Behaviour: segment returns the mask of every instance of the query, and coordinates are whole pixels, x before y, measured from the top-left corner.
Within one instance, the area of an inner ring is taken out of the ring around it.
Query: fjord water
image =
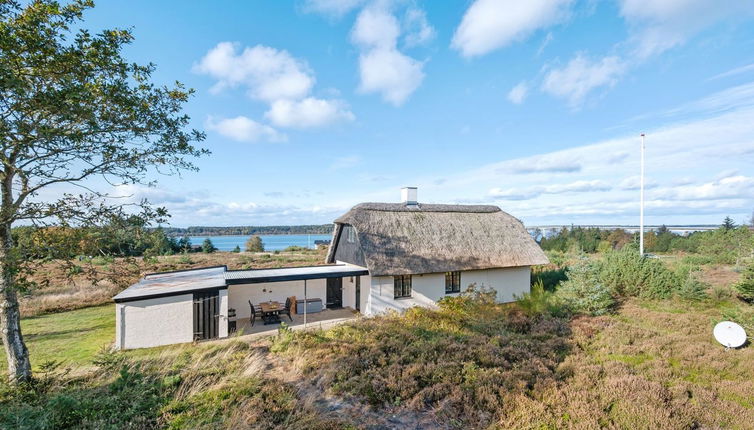
[[[297,246],[315,248],[315,240],[330,240],[332,236],[328,234],[313,234],[309,235],[303,234],[298,235],[260,235],[266,251],[282,250],[290,246]],[[191,245],[201,245],[206,238],[209,238],[217,249],[221,251],[232,251],[237,245],[243,251],[245,248],[245,243],[250,236],[242,235],[230,235],[226,236],[190,236]]]

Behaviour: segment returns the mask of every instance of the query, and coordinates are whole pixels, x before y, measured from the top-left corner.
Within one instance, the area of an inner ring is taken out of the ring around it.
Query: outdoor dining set
[[[250,308],[250,323],[252,327],[255,324],[257,317],[261,318],[265,325],[272,324],[277,324],[281,322],[280,315],[287,315],[291,322],[293,321],[291,314],[292,307],[296,302],[295,297],[287,297],[284,305],[276,301],[271,301],[263,302],[255,306],[250,300],[248,301]]]

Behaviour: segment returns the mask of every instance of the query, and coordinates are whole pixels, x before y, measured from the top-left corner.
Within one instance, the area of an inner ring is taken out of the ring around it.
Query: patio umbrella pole
[[[304,328],[306,328],[307,324],[307,310],[308,306],[307,295],[307,281],[305,278],[304,283]]]

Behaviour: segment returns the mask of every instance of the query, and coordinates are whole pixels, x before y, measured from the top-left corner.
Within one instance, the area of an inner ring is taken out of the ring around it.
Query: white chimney
[[[418,192],[417,191],[417,187],[402,187],[401,190],[401,202],[406,205],[417,205],[418,203],[417,196]]]

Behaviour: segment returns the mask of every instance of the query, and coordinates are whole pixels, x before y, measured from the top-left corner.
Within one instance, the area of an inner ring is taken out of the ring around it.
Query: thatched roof
[[[327,262],[333,262],[339,237],[344,225],[353,225],[369,272],[374,276],[429,273],[538,265],[548,263],[547,258],[519,220],[494,206],[470,205],[445,205],[425,204],[413,205],[382,203],[364,203],[356,206],[336,220],[332,243]]]

